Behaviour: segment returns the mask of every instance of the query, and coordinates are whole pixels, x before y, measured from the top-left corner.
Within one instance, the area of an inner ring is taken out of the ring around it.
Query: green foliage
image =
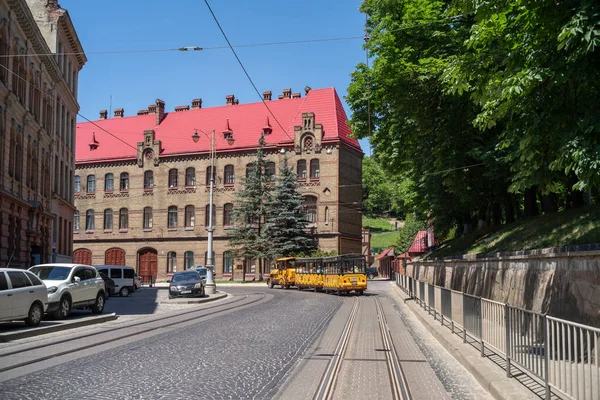
[[[373,233],[373,232],[390,231],[394,231],[395,229],[394,225],[391,224],[388,219],[384,218],[373,218],[363,215],[362,220],[362,225]]]
[[[404,225],[399,234],[396,243],[397,248],[399,253],[405,252],[409,249],[413,242],[418,232],[418,231],[427,229],[427,222],[420,220],[413,214],[408,214],[404,222]]]
[[[337,251],[333,250],[329,251],[325,251],[318,249],[316,249],[310,252],[306,252],[298,253],[297,255],[298,257],[313,258],[320,258],[324,257],[335,256],[337,255]]]
[[[393,231],[391,232],[373,233],[371,237],[371,249],[379,248],[386,249],[396,244],[400,231]]]
[[[267,211],[267,219],[264,232],[265,236],[268,240],[268,250],[271,258],[309,253],[315,250],[315,240],[307,231],[308,223],[305,219],[303,205],[304,198],[297,190],[297,177],[288,164],[287,156],[279,170],[279,176],[271,197],[266,203]]]

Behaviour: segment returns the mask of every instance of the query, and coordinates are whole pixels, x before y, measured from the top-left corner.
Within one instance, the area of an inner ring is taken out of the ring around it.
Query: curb
[[[213,301],[221,299],[227,297],[229,293],[222,292],[218,292],[217,294],[204,298],[193,300],[178,299],[166,300],[161,300],[159,304],[199,304]]]
[[[412,313],[429,332],[465,369],[471,373],[483,388],[489,392],[491,396],[498,400],[533,399],[539,399],[533,393],[519,382],[505,376],[505,372],[486,358],[481,356],[473,349],[472,354],[466,354],[466,352],[459,348],[463,341],[457,338],[461,343],[452,343],[445,334],[438,330],[447,330],[446,327],[439,326],[421,314],[422,309],[416,303],[408,301],[412,299],[399,289],[393,281],[392,283],[395,291]]]
[[[0,343],[10,342],[11,341],[26,338],[67,330],[80,327],[92,325],[109,321],[115,320],[119,317],[114,313],[109,314],[96,317],[83,318],[75,321],[51,326],[34,328],[16,332],[4,333],[0,334]]]

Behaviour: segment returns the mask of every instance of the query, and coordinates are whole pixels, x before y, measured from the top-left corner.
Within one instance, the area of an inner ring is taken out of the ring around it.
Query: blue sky
[[[172,111],[175,106],[191,104],[193,98],[203,98],[203,107],[223,105],[227,94],[234,94],[240,103],[260,101],[229,48],[191,52],[165,52],[98,54],[91,53],[106,51],[170,49],[188,46],[212,47],[227,45],[203,0],[105,0],[101,1],[59,0],[60,5],[68,10],[88,58],[79,78],[79,93],[80,113],[90,119],[98,119],[98,110],[109,109],[112,95],[112,109],[125,108],[125,115],[133,115],[159,98],[165,100],[167,110]],[[358,36],[363,36],[365,16],[358,11],[360,0],[306,0],[302,1],[280,0],[229,1],[211,0],[210,4],[232,45]],[[303,87],[335,87],[350,115],[344,100],[352,71],[365,57],[361,39],[337,41],[240,48],[236,51],[260,92],[271,90],[275,99],[286,87],[303,94]],[[368,141],[361,140],[363,151],[369,153]]]

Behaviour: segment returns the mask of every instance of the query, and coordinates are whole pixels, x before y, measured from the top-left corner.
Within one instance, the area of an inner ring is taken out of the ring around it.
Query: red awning
[[[386,250],[376,257],[375,260],[376,261],[386,256],[393,256],[393,248],[394,247],[390,247],[390,248]],[[391,252],[392,254],[390,254]]]

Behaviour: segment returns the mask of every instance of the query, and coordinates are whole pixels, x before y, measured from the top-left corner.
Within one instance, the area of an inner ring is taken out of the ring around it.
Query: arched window
[[[94,210],[87,210],[86,213],[86,231],[93,231],[95,228],[95,221]]]
[[[233,253],[230,251],[225,251],[223,254],[223,273],[226,274],[232,274],[233,272]]]
[[[191,167],[190,167],[186,169],[186,178],[185,185],[191,187],[195,186],[196,185],[196,181],[195,168]]]
[[[250,163],[246,165],[246,179],[248,179],[250,175],[251,175],[254,170],[255,167],[253,163]]]
[[[90,193],[94,193],[95,191],[95,175],[88,175],[87,178],[87,192]]]
[[[325,224],[328,224],[329,220],[329,209],[326,205],[325,210]]]
[[[80,218],[79,211],[75,209],[74,214],[73,227],[74,231],[79,231],[80,229]]]
[[[0,81],[4,83],[6,87],[7,81],[7,76],[8,62],[9,58],[8,56],[9,50],[7,41],[6,36],[6,32],[4,27],[2,27],[0,33]]]
[[[321,177],[320,176],[319,159],[312,159],[310,162],[310,179],[313,180],[317,180]]]
[[[170,169],[168,179],[169,189],[173,189],[178,187],[178,170],[176,169]]]
[[[152,213],[152,208],[150,207],[145,207],[143,211],[143,228],[146,229],[151,229],[152,227],[152,218],[153,220]]]
[[[28,80],[29,84],[28,103],[28,108],[31,114],[34,114],[34,102],[35,84],[33,74],[33,68],[29,68]]]
[[[15,180],[21,182],[23,170],[23,148],[22,135],[22,131],[18,131],[16,135],[15,159]]]
[[[112,173],[107,173],[105,176],[105,180],[104,191],[107,192],[112,192],[114,189],[114,177]]]
[[[127,230],[128,228],[128,209],[126,208],[121,208],[119,212],[119,229],[122,230]]]
[[[317,198],[314,196],[305,196],[303,204],[305,216],[306,221],[310,223],[317,223]]]
[[[74,179],[74,191],[76,194],[80,193],[81,189],[81,185],[80,178],[79,176],[75,176]]]
[[[233,185],[235,180],[234,170],[234,166],[232,165],[226,165],[224,168],[224,185]]]
[[[129,174],[125,172],[124,172],[120,174],[120,191],[128,191],[129,189]]]
[[[191,251],[186,251],[184,254],[184,268],[185,270],[194,268],[194,253]]]
[[[228,227],[232,225],[233,221],[233,204],[231,203],[226,203],[223,208],[223,225],[224,227]]]
[[[153,172],[154,171],[148,170],[144,172],[144,189],[149,190],[153,189]]]
[[[15,169],[16,165],[15,166],[16,152],[16,133],[14,129],[15,128],[11,126],[10,136],[9,153],[9,167],[8,171],[10,177],[14,177],[15,173]]]
[[[297,165],[297,170],[298,180],[302,181],[305,180],[306,180],[306,172],[307,167],[306,164],[306,160],[298,160]]]
[[[210,172],[211,172],[211,168],[210,166],[206,168],[206,185],[209,186],[210,184],[211,177]],[[213,180],[216,179],[216,167],[213,171]]]
[[[313,147],[313,137],[310,135],[309,135],[305,137],[303,143],[303,148],[305,152],[309,152],[312,151]]]
[[[273,182],[275,178],[275,163],[273,162],[267,162],[266,167],[265,173],[265,177],[267,182]]]
[[[205,227],[209,227],[209,210],[210,206],[208,203],[205,208]],[[216,208],[213,204],[212,217],[213,226],[214,226],[216,222]]]
[[[113,228],[113,213],[112,209],[105,209],[104,212],[104,230],[112,230]]]
[[[167,273],[172,273],[176,271],[176,263],[177,257],[176,252],[168,252],[167,257]]]
[[[19,71],[18,73],[19,77],[18,82],[19,80],[18,92],[18,96],[22,104],[25,105],[26,95],[27,78],[26,65],[26,60],[23,54],[19,59]],[[24,54],[24,50],[23,51]]]
[[[185,227],[188,228],[192,228],[194,227],[195,219],[195,207],[192,205],[187,205],[185,208]]]
[[[173,229],[173,228],[177,228],[177,206],[170,206],[168,209],[168,228]]]

